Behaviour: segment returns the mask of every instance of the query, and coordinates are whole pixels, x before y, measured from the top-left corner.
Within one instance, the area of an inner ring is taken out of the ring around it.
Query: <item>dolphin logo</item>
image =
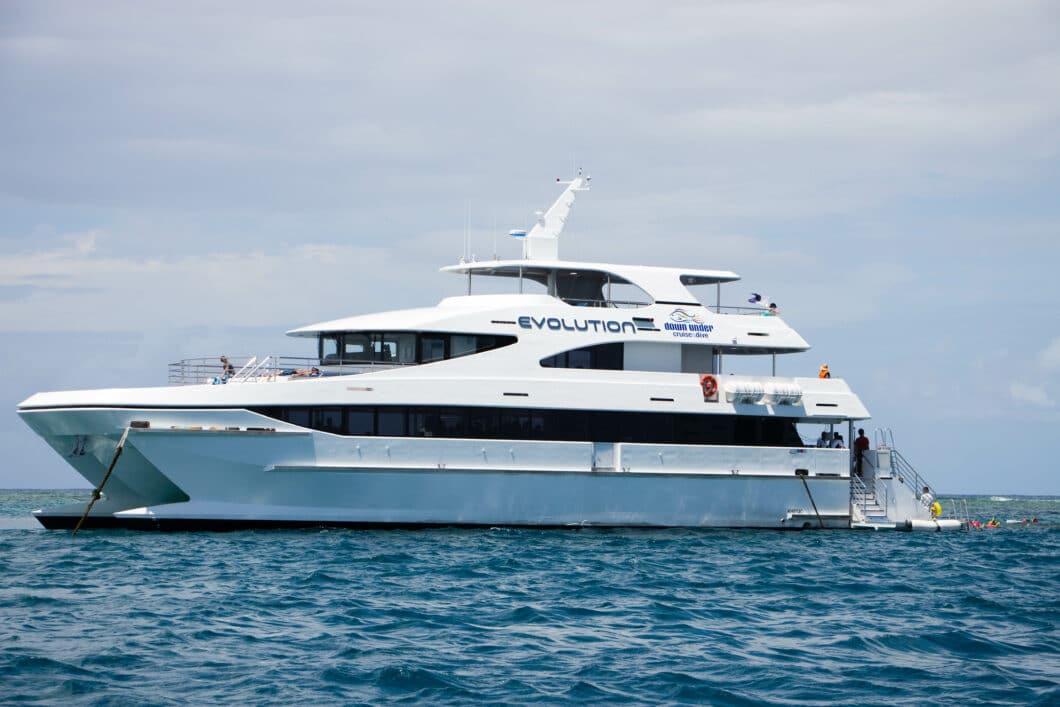
[[[674,310],[669,316],[670,320],[676,323],[689,323],[702,324],[703,322],[701,315],[696,314],[692,314],[684,309],[679,308]]]

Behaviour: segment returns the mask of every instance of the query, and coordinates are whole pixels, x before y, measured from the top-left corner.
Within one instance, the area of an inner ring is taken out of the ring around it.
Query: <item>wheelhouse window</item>
[[[382,364],[405,365],[437,361],[487,351],[515,343],[515,336],[450,333],[382,332],[347,332],[320,335],[318,347],[321,365],[366,364]]]
[[[373,343],[374,350],[380,361],[407,364],[417,363],[417,336],[413,333],[396,333],[392,334],[378,335],[378,339]]]
[[[342,355],[339,362],[365,362],[373,360],[372,353],[372,345],[370,335],[362,334],[348,334],[343,337]]]
[[[338,363],[340,359],[340,349],[342,346],[342,336],[326,335],[328,336],[321,336],[319,342],[319,357],[322,363],[327,363],[329,362]]]
[[[447,357],[447,350],[448,337],[444,335],[425,334],[421,336],[421,362],[426,363],[434,361],[443,360]]]
[[[477,337],[473,335],[467,335],[453,334],[450,339],[450,357],[455,357],[475,353],[477,344]]]

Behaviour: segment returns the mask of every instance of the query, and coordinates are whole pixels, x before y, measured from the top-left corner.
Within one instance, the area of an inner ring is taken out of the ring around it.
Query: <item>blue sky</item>
[[[582,163],[594,176],[594,190],[578,202],[561,247],[565,258],[733,269],[745,277],[724,294],[735,305],[753,291],[767,292],[815,350],[779,361],[780,374],[811,375],[823,361],[857,390],[880,425],[894,429],[899,448],[945,492],[1060,493],[1047,445],[1060,423],[1060,90],[1060,6],[1046,2],[836,2],[538,3],[518,7],[476,2],[379,4],[247,2],[181,4],[34,2],[0,5],[0,359],[9,375],[0,380],[3,487],[78,486],[83,482],[14,415],[15,403],[38,390],[163,383],[171,359],[219,353],[303,353],[307,344],[281,333],[301,324],[362,312],[427,304],[462,290],[462,280],[436,271],[460,257],[465,213],[470,207],[474,252],[490,257],[496,234],[524,225],[557,195],[553,180]],[[517,250],[501,235],[497,248],[503,257]]]

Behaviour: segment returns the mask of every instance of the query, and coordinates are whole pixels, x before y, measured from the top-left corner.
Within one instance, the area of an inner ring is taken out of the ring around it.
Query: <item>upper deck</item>
[[[691,286],[718,285],[739,280],[739,275],[729,271],[566,261],[516,260],[498,260],[494,261],[463,263],[442,268],[443,272],[476,276],[512,278],[534,282],[547,288],[547,294],[573,306],[608,307],[640,307],[656,304],[683,306],[700,306],[700,302],[687,288]],[[642,295],[629,299],[613,296],[613,287],[627,284],[638,289]]]

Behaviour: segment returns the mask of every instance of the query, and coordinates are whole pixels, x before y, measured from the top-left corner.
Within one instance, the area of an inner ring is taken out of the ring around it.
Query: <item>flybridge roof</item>
[[[501,277],[524,278],[547,285],[551,276],[604,275],[611,284],[632,284],[644,291],[656,302],[666,303],[699,304],[686,287],[731,282],[741,279],[736,273],[728,271],[580,262],[553,260],[497,260],[492,261],[463,263],[442,268],[443,272]]]

